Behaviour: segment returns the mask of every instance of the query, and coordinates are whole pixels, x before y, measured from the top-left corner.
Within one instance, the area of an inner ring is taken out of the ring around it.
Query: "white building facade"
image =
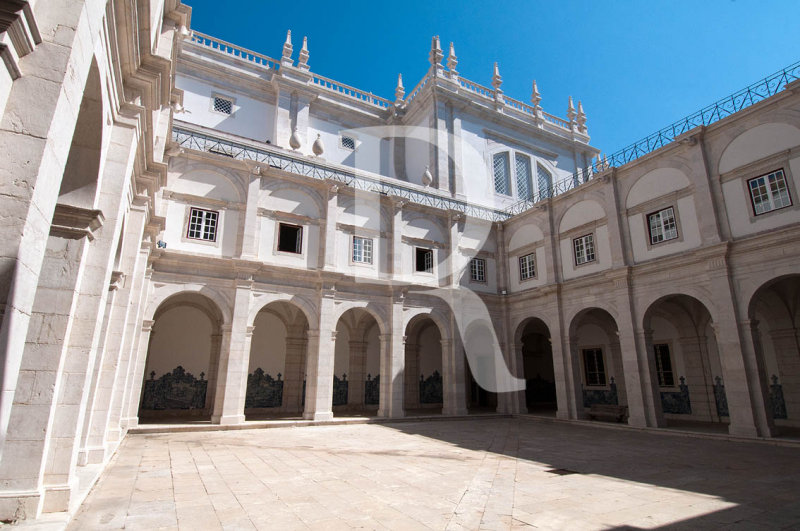
[[[722,424],[733,435],[767,438],[800,426],[800,351],[798,347],[800,130],[797,64],[747,103],[735,98],[716,106],[717,116],[694,118],[608,159],[589,144],[586,114],[570,97],[565,119],[546,113],[535,81],[529,104],[505,96],[497,64],[488,88],[460,77],[455,49],[433,38],[427,75],[407,93],[400,78],[392,101],[314,74],[308,44],[289,35],[277,60],[189,30],[189,8],[170,0],[137,4],[88,3],[60,13],[30,1],[9,10],[4,36],[2,145],[0,210],[10,213],[1,248],[3,382],[1,412],[0,518],[26,518],[74,508],[86,486],[78,479],[102,468],[130,428],[151,421],[209,420],[218,424],[241,424],[247,419],[298,417],[320,421],[354,413],[385,417],[494,411],[511,414],[550,411],[560,419],[583,419],[597,405],[625,407],[628,425],[653,428],[688,422]]]

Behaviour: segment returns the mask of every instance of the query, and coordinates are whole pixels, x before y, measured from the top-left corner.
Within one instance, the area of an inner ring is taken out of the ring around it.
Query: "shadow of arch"
[[[521,322],[515,331],[514,342],[515,347],[521,354],[523,365],[523,373],[526,381],[525,404],[529,413],[538,413],[557,410],[557,399],[556,386],[563,383],[556,382],[550,331],[546,323],[538,317],[529,317]]]

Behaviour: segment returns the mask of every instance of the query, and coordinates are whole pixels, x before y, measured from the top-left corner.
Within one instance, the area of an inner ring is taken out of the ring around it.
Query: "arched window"
[[[516,177],[517,194],[520,199],[532,199],[533,195],[532,185],[531,164],[530,157],[520,153],[515,153]]]
[[[539,164],[537,164],[537,174],[539,197],[542,199],[552,197],[553,193],[552,186],[553,185],[552,176],[548,171]]]

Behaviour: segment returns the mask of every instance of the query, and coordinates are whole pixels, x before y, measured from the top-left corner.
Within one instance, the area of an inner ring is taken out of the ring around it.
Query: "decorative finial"
[[[298,64],[298,68],[307,71],[310,69],[307,63],[309,57],[309,53],[307,45],[307,37],[303,36],[303,43],[302,48],[299,54]]]
[[[497,62],[494,62],[494,70],[492,80],[492,85],[495,90],[499,91],[502,84],[502,77],[500,76],[498,64]]]
[[[533,80],[532,85],[531,102],[534,107],[538,107],[541,100],[541,96],[539,92],[536,80]]]
[[[395,98],[396,96],[395,104],[398,105],[402,102],[404,98],[405,92],[402,80],[402,74],[398,74],[397,84],[395,92]]]
[[[568,103],[567,117],[571,123],[575,121],[576,114],[573,102],[573,100],[572,96],[569,96]]]
[[[321,156],[324,152],[324,145],[320,135],[318,132],[317,137],[312,146],[312,152],[317,156]]]
[[[444,57],[440,44],[440,40],[438,35],[432,38],[431,50],[429,54],[429,61],[434,70],[434,75],[441,75],[443,71],[441,63]]]
[[[582,103],[579,99],[577,113],[577,122],[578,128],[581,133],[586,133],[587,129],[586,124],[587,118],[582,105]]]
[[[422,182],[423,186],[427,187],[430,186],[433,180],[432,175],[429,169],[429,166],[426,166],[425,171],[423,174],[422,178]]]
[[[291,136],[289,140],[290,147],[294,150],[298,149],[302,146],[301,140],[296,127],[295,127]]]
[[[454,48],[454,43],[450,42],[449,54],[447,60],[447,67],[451,78],[455,78],[459,75],[456,69],[458,62]]]
[[[284,65],[292,66],[293,62],[291,58],[293,52],[293,48],[291,38],[291,30],[287,30],[287,34],[285,44],[284,42],[281,60],[281,64]]]

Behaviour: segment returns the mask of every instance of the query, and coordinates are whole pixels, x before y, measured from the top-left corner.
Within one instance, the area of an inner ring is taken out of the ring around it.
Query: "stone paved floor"
[[[568,529],[704,528],[747,529],[800,528],[800,448],[693,438],[517,419],[476,419],[472,420],[313,427],[129,436],[105,473],[71,523],[68,529],[325,529],[519,529],[523,528]]]

